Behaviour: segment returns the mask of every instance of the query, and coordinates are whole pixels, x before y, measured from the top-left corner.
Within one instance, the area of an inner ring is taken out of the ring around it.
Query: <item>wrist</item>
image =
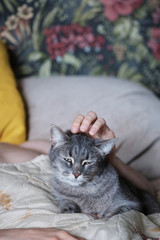
[[[117,164],[119,160],[119,159],[116,155],[114,150],[112,150],[108,156],[108,160],[110,164],[111,164],[115,167]]]

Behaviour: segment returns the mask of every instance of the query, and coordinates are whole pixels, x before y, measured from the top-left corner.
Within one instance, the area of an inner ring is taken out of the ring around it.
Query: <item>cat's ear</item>
[[[109,154],[115,144],[117,140],[117,138],[112,138],[114,139],[104,140],[95,140],[95,146],[100,150],[106,155]]]
[[[63,144],[65,142],[69,139],[69,137],[62,129],[55,125],[52,125],[50,131],[50,137],[51,145],[55,146],[56,144],[60,145],[58,144]]]

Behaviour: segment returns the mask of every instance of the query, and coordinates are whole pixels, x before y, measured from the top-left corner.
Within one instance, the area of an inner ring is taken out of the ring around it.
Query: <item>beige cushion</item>
[[[21,82],[21,86],[27,106],[29,119],[29,139],[38,138],[45,138],[49,139],[50,124],[55,124],[65,129],[70,128],[75,115],[79,113],[85,114],[91,110],[95,111],[99,117],[104,117],[110,127],[110,128],[114,130],[118,139],[117,146],[117,155],[125,162],[130,162],[132,166],[144,173],[147,177],[152,178],[160,177],[160,100],[150,91],[137,83],[109,77],[74,77],[64,77],[40,78],[33,78],[23,79]]]

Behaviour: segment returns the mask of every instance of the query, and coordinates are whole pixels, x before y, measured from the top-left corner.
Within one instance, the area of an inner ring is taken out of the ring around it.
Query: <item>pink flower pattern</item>
[[[132,13],[133,12],[135,8],[139,7],[143,0],[100,0],[100,1],[104,6],[104,14],[108,20],[113,21],[114,21],[120,16],[125,16]]]
[[[152,36],[148,43],[148,45],[151,49],[152,50],[154,55],[156,59],[160,61],[160,28],[153,28],[151,31],[151,36]]]
[[[82,27],[77,24],[73,24],[69,25],[61,25],[63,26],[57,25],[50,28],[46,28],[44,29],[44,33],[46,37],[46,48],[52,60],[56,59],[58,57],[63,57],[65,53],[74,53],[76,49],[81,49],[87,52],[92,50],[93,49],[98,52],[100,52],[105,42],[105,39],[100,35],[95,36],[92,32],[92,28],[90,27]]]
[[[157,11],[153,13],[152,16],[155,24],[156,24],[160,23],[160,7],[156,10]]]

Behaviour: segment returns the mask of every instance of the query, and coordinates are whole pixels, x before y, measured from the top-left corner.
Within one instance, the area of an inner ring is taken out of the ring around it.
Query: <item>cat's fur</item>
[[[80,212],[92,215],[96,218],[108,218],[114,215],[132,210],[142,211],[145,214],[149,214],[157,212],[160,212],[160,206],[152,196],[147,192],[138,189],[125,179],[121,177],[113,167],[107,160],[107,155],[111,150],[115,143],[115,139],[102,141],[93,139],[81,133],[73,134],[69,131],[65,132],[54,125],[51,129],[51,146],[49,154],[53,171],[53,193],[58,202],[60,211],[62,213],[76,213]]]

